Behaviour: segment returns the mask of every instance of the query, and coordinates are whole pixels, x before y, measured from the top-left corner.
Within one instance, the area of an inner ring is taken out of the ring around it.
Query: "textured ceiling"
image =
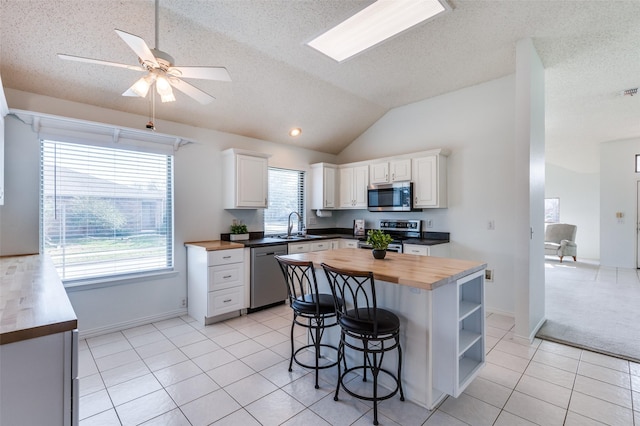
[[[303,44],[372,2],[355,0],[160,0],[159,23],[159,48],[175,57],[176,65],[226,66],[233,82],[189,81],[218,99],[205,107],[178,92],[174,103],[156,105],[157,118],[333,153],[338,153],[391,108],[436,96],[513,73],[515,69],[515,42],[531,36],[546,68],[547,161],[578,171],[597,171],[599,142],[640,136],[640,96],[621,97],[619,91],[640,85],[640,1],[515,1],[450,0],[453,11],[435,20],[425,23],[339,65]],[[0,0],[0,72],[5,87],[148,116],[148,100],[120,96],[140,75],[132,70],[58,60],[56,52],[136,65],[138,59],[113,30],[117,28],[143,37],[152,48],[154,44],[154,0]],[[302,127],[303,135],[295,140],[286,134],[291,127]]]

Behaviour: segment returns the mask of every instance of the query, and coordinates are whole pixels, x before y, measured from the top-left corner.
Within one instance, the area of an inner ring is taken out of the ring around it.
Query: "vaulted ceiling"
[[[307,47],[304,43],[372,3],[368,0],[159,0],[159,48],[175,57],[176,65],[226,66],[233,82],[189,81],[218,99],[204,106],[178,92],[176,102],[156,105],[156,117],[192,125],[337,154],[390,109],[514,73],[516,40],[531,37],[546,69],[547,161],[575,170],[588,172],[597,170],[597,147],[600,142],[640,136],[640,96],[621,96],[620,91],[640,85],[640,1],[484,0],[449,0],[452,12],[419,26],[340,64]],[[147,99],[120,96],[140,75],[132,70],[59,60],[57,52],[136,65],[137,58],[113,30],[117,28],[138,35],[154,46],[154,0],[0,0],[0,73],[5,87],[148,116],[151,106]],[[303,134],[295,140],[287,135],[291,127],[302,127]]]

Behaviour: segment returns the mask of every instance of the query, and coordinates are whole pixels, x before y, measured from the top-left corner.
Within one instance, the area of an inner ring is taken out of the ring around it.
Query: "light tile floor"
[[[296,367],[288,373],[290,310],[286,305],[204,327],[185,316],[83,340],[80,347],[80,425],[261,425],[371,425],[373,417],[371,404],[348,397],[343,391],[339,402],[332,401],[336,375],[327,369],[321,373],[320,389],[315,390],[312,372]],[[514,319],[491,313],[487,318],[487,363],[480,375],[458,399],[448,397],[436,410],[430,411],[396,397],[382,403],[378,412],[381,425],[601,425],[640,425],[640,365],[563,345],[537,340],[531,344],[513,336]],[[304,329],[298,328],[297,339],[304,340]]]

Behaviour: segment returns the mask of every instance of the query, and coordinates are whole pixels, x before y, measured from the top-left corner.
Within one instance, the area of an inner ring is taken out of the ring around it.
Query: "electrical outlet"
[[[495,221],[493,220],[489,220],[488,223],[488,230],[495,230]]]
[[[426,222],[426,227],[429,228],[433,228],[433,220],[431,219],[427,219]]]
[[[186,307],[187,305],[187,301],[184,297],[181,302],[181,307]]]
[[[317,220],[315,216],[309,215],[307,218],[308,224],[311,225],[315,225],[317,224]]]
[[[489,269],[485,269],[485,281],[493,282],[493,270]]]

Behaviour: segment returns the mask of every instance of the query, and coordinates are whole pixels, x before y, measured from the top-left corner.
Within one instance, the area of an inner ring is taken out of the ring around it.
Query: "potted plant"
[[[245,240],[249,240],[249,235],[248,230],[246,225],[240,222],[233,221],[235,222],[231,226],[231,231],[230,240],[232,241]]]
[[[375,259],[383,259],[386,255],[386,250],[389,244],[392,240],[392,237],[381,230],[374,229],[367,232],[367,239],[366,243],[372,246],[372,253]]]

